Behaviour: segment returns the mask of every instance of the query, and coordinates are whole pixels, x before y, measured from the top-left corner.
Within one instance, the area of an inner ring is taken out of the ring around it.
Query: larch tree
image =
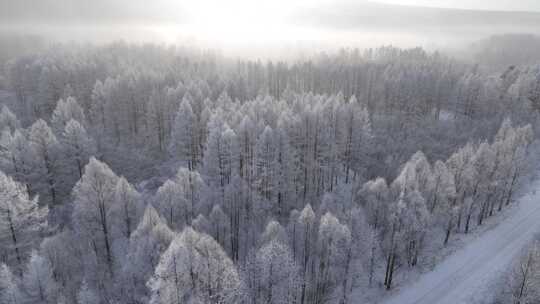
[[[157,138],[157,144],[159,152],[163,152],[166,148],[166,142],[170,133],[170,124],[168,121],[169,115],[167,107],[168,105],[168,98],[165,96],[166,94],[155,89],[150,96],[149,100],[146,104],[146,119],[148,127],[151,130],[153,137]],[[175,138],[171,137],[171,144]]]
[[[257,189],[264,198],[273,203],[274,199],[275,184],[277,180],[276,176],[277,156],[276,146],[273,129],[267,126],[257,140],[255,148],[255,176]]]
[[[471,196],[472,200],[467,211],[465,233],[469,231],[471,216],[472,218],[474,212],[478,212],[478,225],[481,225],[489,210],[489,206],[492,202],[492,192],[495,191],[494,187],[494,174],[498,171],[497,166],[497,155],[488,143],[484,142],[477,149],[472,161],[471,173],[474,173],[471,179],[472,183],[472,189]]]
[[[292,303],[298,298],[299,284],[298,273],[298,268],[292,257],[289,247],[278,240],[273,239],[266,243],[257,251],[253,268],[255,280],[254,289],[251,293],[253,299],[253,303]]]
[[[233,304],[240,300],[242,283],[235,266],[218,243],[209,236],[195,231],[188,226],[181,234],[174,239],[169,247],[163,254],[153,276],[148,283],[152,292],[150,303],[154,304],[165,303],[175,304],[188,303]]]
[[[441,219],[445,224],[446,222],[444,245],[448,243],[451,233],[456,223],[457,208],[454,204],[454,199],[456,195],[456,191],[454,177],[443,161],[436,161],[433,167],[433,180],[434,184],[433,189],[428,205],[429,210],[432,215]]]
[[[21,291],[19,287],[17,278],[13,274],[10,269],[6,264],[0,264],[0,301],[5,304],[19,304],[23,300],[21,296]]]
[[[97,130],[104,132],[106,127],[106,122],[105,107],[107,95],[103,82],[97,80],[93,88],[91,95],[91,101],[92,101],[90,109],[89,119],[93,127]]]
[[[198,120],[194,114],[188,99],[184,98],[179,108],[172,128],[170,144],[169,145],[169,153],[175,158],[179,159],[184,164],[185,164],[190,171],[195,170],[199,161],[199,143],[197,131]]]
[[[362,204],[367,213],[366,215],[370,224],[373,225],[374,229],[378,229],[385,219],[388,211],[388,207],[389,191],[388,186],[385,179],[381,178],[375,178],[377,179],[366,182],[362,187],[358,193],[362,201]]]
[[[540,292],[537,287],[540,282],[540,251],[539,246],[536,241],[532,246],[529,246],[519,258],[511,270],[506,283],[509,295],[509,301],[517,304],[526,303],[534,303],[540,296]]]
[[[475,151],[474,150],[471,144],[467,144],[449,157],[446,162],[447,167],[453,175],[455,183],[456,193],[452,204],[458,209],[456,228],[458,231],[461,229],[463,220],[463,214],[465,210],[464,201],[467,196],[471,194],[471,186],[475,173],[474,168],[472,164]]]
[[[4,104],[0,110],[0,132],[7,130],[11,133],[20,128],[21,125],[20,122],[14,113],[5,105]]]
[[[415,177],[417,181],[418,185],[418,190],[425,198],[429,197],[433,190],[434,183],[433,182],[433,177],[432,168],[424,153],[419,151],[412,156],[410,161],[414,163],[415,171],[416,169]]]
[[[55,109],[52,114],[51,119],[51,125],[56,134],[61,134],[64,130],[71,119],[75,120],[84,125],[86,122],[86,118],[83,110],[74,97],[69,97],[65,100],[61,99],[59,100]]]
[[[8,257],[12,257],[16,258],[16,263],[12,263],[21,270],[29,248],[33,246],[39,238],[39,234],[47,226],[48,206],[39,207],[37,197],[31,199],[23,185],[15,181],[0,171],[0,236]]]
[[[430,215],[425,203],[425,200],[419,191],[414,191],[405,194],[403,198],[406,205],[401,219],[401,223],[406,243],[406,261],[409,266],[416,266],[423,246],[424,246],[424,238],[427,231],[428,225],[430,222]]]
[[[314,261],[314,257],[316,253],[317,227],[316,216],[310,204],[307,204],[301,212],[298,218],[298,240],[300,249],[300,253],[298,257],[301,274],[301,280],[302,284],[301,289],[301,296],[300,303],[306,303],[308,300],[310,290],[314,288],[313,281],[315,275],[313,271],[314,267],[310,267]]]
[[[231,181],[234,175],[238,174],[239,167],[238,162],[238,148],[237,137],[234,131],[226,124],[225,125],[215,113],[209,124],[209,134],[203,161],[204,166],[202,171],[209,186],[217,190],[215,195],[223,202],[225,188]]]
[[[344,299],[348,291],[346,287],[350,274],[350,255],[351,235],[350,231],[345,225],[341,224],[337,218],[330,213],[326,213],[321,219],[318,235],[318,255],[319,261],[317,269],[317,274],[316,287],[313,300],[314,303],[325,303],[330,295],[340,289]]]
[[[251,118],[247,114],[242,120],[237,128],[238,139],[239,149],[239,175],[251,186],[254,182],[254,169],[253,171],[255,153],[254,152],[254,148],[257,137],[255,126]]]
[[[63,149],[66,154],[67,158],[71,160],[75,166],[76,170],[75,170],[78,174],[78,178],[81,178],[83,173],[83,169],[90,157],[95,155],[97,151],[94,140],[89,136],[85,129],[78,121],[71,119],[65,126],[61,139],[63,145]]]
[[[276,132],[277,151],[276,160],[276,169],[275,176],[276,180],[275,185],[276,201],[277,205],[278,215],[282,217],[289,214],[290,211],[296,207],[296,189],[295,185],[297,181],[298,174],[296,154],[291,145],[287,133],[282,129],[278,129]]]
[[[401,225],[401,219],[406,206],[403,200],[403,193],[397,201],[391,203],[389,207],[389,213],[387,219],[387,223],[389,231],[385,235],[383,242],[383,248],[386,260],[385,271],[384,285],[387,290],[391,289],[394,273],[398,259],[400,255],[400,251],[399,240],[402,236]]]
[[[206,199],[210,190],[205,182],[197,171],[192,171],[182,167],[179,168],[175,177],[174,178],[175,183],[178,185],[180,193],[185,203],[186,210],[185,211],[185,223],[190,224],[196,214],[202,213],[207,214],[210,212],[211,205]]]
[[[25,303],[55,303],[57,297],[58,285],[53,276],[53,270],[48,260],[39,255],[37,251],[33,251],[32,253],[22,280],[22,284],[24,292],[23,295]]]
[[[63,231],[44,239],[41,243],[39,251],[41,256],[46,259],[51,266],[54,280],[59,288],[59,296],[63,296],[67,303],[69,303],[68,299],[75,301],[77,293],[79,289],[82,278],[85,274],[84,263],[86,262],[80,257],[84,256],[83,249],[78,242],[79,238],[73,230],[69,229],[64,229]]]
[[[260,239],[261,244],[266,244],[272,242],[270,241],[275,241],[282,244],[287,245],[289,244],[287,233],[283,226],[279,222],[272,220],[267,224],[263,233],[261,234]]]
[[[83,176],[73,189],[74,207],[72,216],[76,229],[85,242],[95,253],[100,263],[111,273],[113,272],[113,236],[111,232],[111,225],[113,221],[111,217],[111,211],[115,203],[116,186],[118,182],[119,178],[106,164],[99,161],[92,157],[85,168]]]
[[[367,271],[369,286],[371,286],[374,278],[376,263],[378,262],[379,242],[378,232],[369,224],[365,214],[365,210],[360,207],[351,207],[352,209],[348,217],[348,226],[351,233],[351,243],[349,255],[352,260],[351,263],[351,271],[349,271],[351,278],[348,282],[344,281],[344,295],[351,291],[353,286],[358,285],[364,274],[363,271]]]
[[[32,181],[34,154],[26,132],[21,129],[17,129],[12,134],[6,130],[3,132],[0,138],[0,156],[1,160],[0,164],[3,171],[11,176],[16,180],[24,184],[28,193],[32,192],[30,182]]]
[[[192,225],[193,229],[201,233],[211,234],[212,228],[211,224],[207,218],[202,214],[200,214],[193,220]]]
[[[32,150],[35,157],[35,173],[37,180],[37,188],[46,193],[50,196],[50,202],[54,205],[59,204],[57,186],[58,176],[58,171],[59,150],[60,146],[57,138],[45,121],[40,119],[31,126],[29,134],[29,139]]]
[[[168,248],[175,235],[169,228],[164,220],[150,204],[146,210],[139,224],[131,236],[127,253],[127,257],[124,263],[122,273],[123,282],[122,293],[125,303],[130,303],[130,301],[148,301],[150,294],[146,284],[159,262],[161,254]]]
[[[345,177],[345,182],[348,183],[350,178],[351,170],[358,171],[360,164],[365,161],[364,159],[368,151],[367,148],[372,136],[371,123],[367,109],[361,107],[358,103],[355,96],[352,96],[349,102],[344,108],[343,118],[345,122],[341,125],[342,142],[341,157],[344,163]]]
[[[126,254],[130,237],[137,226],[140,219],[144,211],[143,202],[141,196],[129,182],[124,177],[120,177],[117,182],[114,191],[113,197],[114,203],[110,208],[109,215],[111,219],[110,223],[111,227],[111,233],[115,241],[113,245],[115,253],[118,257],[118,259],[122,259]]]
[[[189,217],[190,209],[188,209],[188,201],[187,201],[180,185],[173,180],[168,180],[160,187],[159,187],[153,199],[155,207],[167,222],[171,229],[176,230],[182,230],[184,226],[190,224],[186,221]]]
[[[230,228],[230,220],[229,216],[225,213],[220,205],[216,204],[212,209],[209,215],[210,220],[212,228],[210,235],[226,250],[229,248],[231,235]]]
[[[101,303],[101,299],[97,292],[91,288],[87,282],[88,281],[83,281],[77,296],[77,304],[99,304]]]

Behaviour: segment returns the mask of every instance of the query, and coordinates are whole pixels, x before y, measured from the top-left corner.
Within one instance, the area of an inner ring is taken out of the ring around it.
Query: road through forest
[[[517,209],[493,229],[486,232],[477,239],[455,252],[438,265],[431,271],[420,276],[419,280],[407,286],[403,286],[396,294],[382,301],[381,304],[470,304],[475,302],[474,298],[481,298],[486,289],[510,266],[514,259],[528,243],[535,234],[540,232],[540,179],[536,179],[528,188],[529,192],[521,197]]]

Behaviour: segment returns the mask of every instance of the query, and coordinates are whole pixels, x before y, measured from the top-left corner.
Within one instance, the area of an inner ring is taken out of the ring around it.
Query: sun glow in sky
[[[256,45],[262,42],[268,43],[278,40],[282,42],[303,40],[307,41],[324,38],[326,33],[305,27],[301,27],[291,24],[291,15],[307,8],[312,8],[323,5],[338,6],[345,3],[354,3],[371,2],[401,4],[401,5],[436,6],[452,8],[482,8],[490,10],[507,9],[520,10],[521,7],[533,9],[540,6],[531,3],[540,3],[540,0],[522,0],[518,1],[512,0],[185,0],[181,1],[175,0],[169,0],[180,11],[184,12],[186,18],[178,28],[183,33],[194,36],[198,41],[210,41],[220,43],[225,46]],[[332,39],[338,38],[333,32]]]
[[[198,39],[215,41],[226,44],[257,44],[263,41],[283,40],[284,36],[293,36],[297,38],[301,37],[309,39],[310,35],[306,29],[301,29],[288,24],[287,18],[301,6],[314,4],[326,0],[281,0],[265,1],[243,0],[198,0],[184,3],[182,8],[186,11],[187,21],[182,27],[186,32],[196,33]]]

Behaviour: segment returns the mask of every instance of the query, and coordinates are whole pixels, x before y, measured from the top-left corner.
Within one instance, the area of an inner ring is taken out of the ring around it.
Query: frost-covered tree
[[[71,300],[75,301],[82,279],[85,274],[84,261],[81,257],[84,257],[83,250],[86,250],[79,243],[79,236],[70,229],[64,229],[63,231],[44,239],[41,244],[39,252],[42,257],[47,260],[53,270],[52,274],[55,282],[58,287],[59,303],[62,297],[68,304]]]
[[[51,125],[56,134],[61,134],[64,130],[70,120],[74,120],[84,125],[86,121],[85,115],[83,110],[77,102],[76,98],[69,96],[66,100],[62,99],[58,100],[57,106],[53,112],[51,118]]]
[[[406,207],[402,197],[402,195],[399,200],[390,204],[388,219],[387,217],[389,231],[386,235],[382,245],[386,260],[385,267],[384,285],[387,290],[391,289],[393,277],[396,266],[396,260],[399,258],[400,252],[399,240],[402,234],[400,230],[400,223],[403,212]]]
[[[125,256],[125,252],[127,249],[127,244],[132,233],[138,225],[139,220],[142,216],[144,208],[141,196],[134,188],[124,177],[120,177],[117,182],[114,191],[113,197],[114,203],[110,208],[109,215],[111,219],[111,233],[116,240],[115,244],[116,250],[121,257]]]
[[[113,222],[111,211],[115,203],[116,186],[119,179],[108,166],[92,157],[89,162],[85,167],[83,176],[73,189],[74,207],[72,218],[76,229],[84,241],[81,245],[90,247],[89,249],[93,250],[101,263],[105,264],[110,273],[113,271],[113,236],[111,230],[111,225]]]
[[[166,147],[166,141],[170,132],[171,127],[169,121],[168,105],[167,101],[166,94],[157,90],[153,90],[150,96],[150,100],[146,104],[146,120],[151,133],[152,133],[153,137],[157,138],[157,147],[160,152],[164,151]],[[175,140],[175,137],[171,137],[171,145],[173,140]],[[175,136],[174,134],[171,136]]]
[[[105,107],[107,95],[103,82],[97,80],[93,88],[91,95],[91,99],[92,101],[90,109],[89,119],[94,127],[98,130],[104,131],[106,127],[105,116]]]
[[[193,220],[192,225],[193,229],[197,231],[202,233],[211,234],[212,228],[211,224],[208,220],[203,214],[200,214]]]
[[[209,215],[210,222],[212,227],[211,231],[211,235],[222,247],[227,248],[230,243],[230,220],[223,210],[220,205],[216,204],[212,209]]]
[[[298,218],[298,235],[297,239],[299,244],[299,254],[298,256],[301,274],[301,280],[302,284],[301,289],[301,304],[308,300],[308,293],[311,288],[314,288],[312,281],[314,277],[311,265],[313,265],[316,251],[316,241],[317,233],[316,235],[317,227],[316,216],[310,204],[307,204],[301,212]]]
[[[223,199],[225,188],[231,181],[234,175],[238,174],[239,167],[238,162],[238,148],[237,137],[235,133],[228,125],[224,124],[215,113],[209,124],[209,133],[204,156],[202,172],[204,172],[205,179],[208,183],[210,187],[214,187],[215,191],[220,191],[216,194]]]
[[[540,292],[537,287],[540,282],[540,250],[536,242],[526,248],[524,251],[516,260],[505,280],[505,285],[503,297],[501,300],[505,300],[512,303],[534,303],[540,296]]]
[[[377,179],[370,181],[363,185],[362,189],[358,192],[363,201],[363,205],[366,211],[368,220],[372,226],[377,230],[386,217],[388,208],[389,190],[385,179],[381,178],[377,178]]]
[[[460,230],[463,222],[463,215],[466,209],[464,202],[466,197],[471,194],[471,184],[473,183],[475,174],[474,168],[472,164],[475,151],[474,150],[471,144],[467,144],[449,157],[446,163],[447,167],[453,175],[455,183],[456,193],[453,204],[458,210],[457,221],[456,226],[457,230]]]
[[[123,267],[122,274],[123,281],[122,292],[123,302],[127,303],[141,301],[143,302],[148,301],[150,293],[146,285],[146,283],[152,275],[159,262],[161,254],[166,250],[173,239],[175,235],[169,228],[165,222],[150,204],[146,209],[145,213],[136,229],[131,235],[126,257]]]
[[[446,232],[444,241],[444,245],[448,243],[452,231],[456,223],[457,209],[454,203],[454,200],[456,193],[454,178],[453,174],[448,169],[445,163],[441,161],[436,161],[433,167],[433,189],[430,200],[428,204],[428,207],[432,215],[436,216],[440,216],[441,220],[446,223]]]
[[[350,267],[350,252],[349,247],[351,244],[351,235],[350,231],[345,225],[341,224],[337,218],[328,212],[321,219],[318,235],[318,248],[319,262],[317,267],[316,286],[313,296],[313,303],[324,303],[337,289],[342,288],[341,294],[347,294],[346,288],[347,284],[342,282],[348,279]]]
[[[34,158],[34,170],[33,170],[36,180],[34,189],[36,188],[50,196],[50,202],[54,205],[58,203],[58,193],[57,189],[58,173],[58,164],[60,147],[57,139],[51,129],[44,120],[40,119],[31,126],[29,134],[29,140]]]
[[[277,182],[276,174],[277,158],[276,144],[272,128],[267,126],[257,140],[255,148],[255,182],[258,190],[264,198],[270,201],[274,200],[275,183]]]
[[[75,166],[78,174],[78,178],[82,178],[83,169],[89,158],[96,154],[96,148],[94,140],[88,135],[84,127],[76,120],[70,120],[66,124],[62,134],[61,141],[63,145],[64,152],[66,153],[67,158],[71,160]]]
[[[277,210],[279,216],[283,216],[289,214],[290,210],[294,209],[297,204],[297,194],[295,188],[298,174],[296,153],[290,143],[290,139],[285,131],[279,128],[276,132],[276,143],[277,147],[275,181],[275,187]]]
[[[250,295],[252,300],[251,303],[293,303],[298,297],[299,286],[298,269],[294,261],[288,246],[276,240],[271,240],[262,246],[257,252],[251,266],[251,270],[250,278],[254,281],[249,284],[251,288]]]
[[[101,300],[97,292],[91,288],[87,282],[83,281],[77,296],[77,304],[100,304]]]
[[[58,285],[53,276],[53,270],[48,260],[39,255],[36,250],[32,253],[22,280],[24,303],[56,303]]]
[[[187,205],[191,203],[186,200],[186,195],[183,191],[182,187],[174,180],[167,180],[157,191],[153,199],[155,207],[167,222],[172,229],[178,230],[182,230],[184,226],[191,224],[188,222],[192,209]]]
[[[199,160],[199,144],[197,130],[198,121],[192,110],[192,109],[188,99],[184,98],[181,103],[175,118],[172,130],[169,148],[169,152],[173,157],[178,159],[184,163],[190,171],[195,169],[197,167]]]
[[[401,239],[401,242],[406,241],[406,261],[409,266],[415,266],[418,262],[419,256],[423,246],[425,234],[426,234],[430,220],[430,215],[425,203],[425,200],[419,191],[414,191],[404,195],[402,199],[406,206],[401,218],[401,228],[403,231],[403,235],[404,239]]]
[[[14,113],[5,105],[3,105],[0,111],[0,132],[6,130],[10,132],[14,132],[15,130],[19,129],[21,125],[20,122]]]
[[[0,153],[2,170],[11,176],[16,180],[24,184],[28,193],[34,192],[33,191],[30,183],[32,180],[34,168],[34,154],[26,133],[24,130],[15,130],[12,134],[6,130],[1,134],[0,141]]]
[[[2,303],[9,304],[19,304],[23,300],[21,295],[21,291],[18,285],[17,279],[10,269],[6,264],[0,264],[0,299]]]
[[[371,123],[367,109],[361,107],[358,103],[355,96],[352,96],[347,105],[343,107],[343,116],[344,121],[342,125],[342,147],[341,158],[343,159],[345,172],[345,182],[348,184],[351,170],[357,171],[364,160],[368,151],[369,143],[372,137]]]
[[[16,258],[16,263],[11,264],[21,268],[29,248],[33,247],[39,239],[39,234],[47,225],[48,208],[46,206],[39,208],[37,197],[31,199],[28,194],[24,186],[16,182],[10,177],[7,176],[0,170],[0,237],[2,246],[6,256]]]
[[[363,208],[357,207],[352,208],[348,221],[348,226],[351,233],[351,240],[350,253],[352,261],[351,262],[351,280],[349,280],[349,291],[362,280],[367,271],[369,286],[372,285],[378,260],[380,242],[378,233],[368,222]],[[347,289],[344,294],[345,296],[347,293]],[[345,288],[346,290],[347,287],[345,283]]]
[[[195,214],[202,213],[208,214],[210,210],[210,203],[206,200],[208,200],[210,190],[205,182],[197,171],[191,171],[182,167],[178,169],[178,170],[174,180],[178,186],[181,194],[185,202],[186,206],[185,215],[185,220],[189,225],[195,216]]]
[[[152,278],[148,283],[152,292],[150,303],[169,303],[173,304],[188,303],[238,303],[242,285],[239,275],[233,263],[228,257],[219,244],[209,236],[195,231],[188,226],[181,234],[174,239],[169,247],[163,254]]]

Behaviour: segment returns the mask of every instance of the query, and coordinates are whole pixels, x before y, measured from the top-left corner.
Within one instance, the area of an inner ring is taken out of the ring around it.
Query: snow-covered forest
[[[234,60],[211,51],[118,42],[101,46],[62,44],[8,61],[5,68],[5,95],[0,114],[0,303],[157,304],[204,303],[226,304],[245,303],[355,303],[350,296],[356,291],[386,290],[403,283],[401,274],[429,267],[452,240],[478,228],[513,203],[517,190],[531,170],[540,111],[540,65],[522,65],[496,69],[417,48],[346,49],[291,62]],[[538,268],[538,248],[524,262]]]

